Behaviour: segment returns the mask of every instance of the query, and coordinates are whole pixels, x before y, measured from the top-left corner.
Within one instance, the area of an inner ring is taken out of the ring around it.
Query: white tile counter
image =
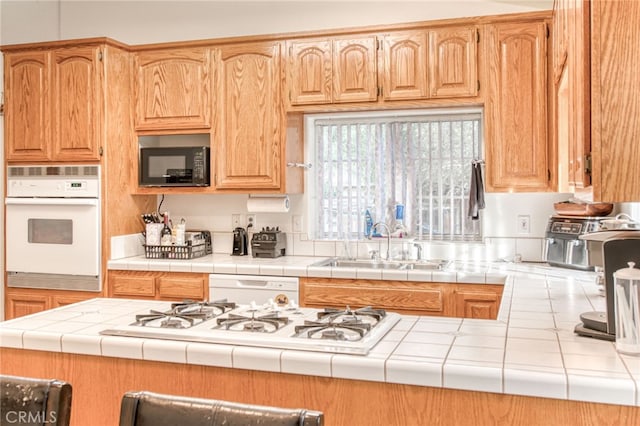
[[[637,406],[640,375],[640,358],[618,354],[613,343],[576,336],[573,331],[580,313],[591,310],[604,310],[605,302],[596,285],[593,274],[525,264],[456,264],[456,274],[482,274],[486,277],[507,276],[498,320],[482,320],[405,316],[367,356],[337,354],[131,338],[98,335],[99,331],[112,325],[128,324],[135,313],[146,312],[151,306],[166,307],[168,302],[140,301],[121,299],[96,299],[0,323],[0,345],[6,347],[194,364],[406,384]],[[285,276],[292,268],[312,274],[308,265],[319,258],[284,258],[257,262],[259,272],[266,265],[281,268]],[[223,263],[213,256],[190,265],[201,263],[209,273],[226,264],[235,274],[254,259]],[[149,267],[149,261],[132,258],[110,264],[111,268]]]
[[[499,263],[494,264],[486,263],[481,264],[454,262],[445,270],[404,270],[313,266],[327,257],[297,256],[285,256],[272,259],[232,256],[225,254],[214,254],[191,260],[148,259],[143,256],[137,256],[118,259],[108,261],[108,269],[125,270],[213,273],[228,274],[334,278],[415,281],[472,283],[503,284],[510,270],[525,270],[530,267],[521,264]]]

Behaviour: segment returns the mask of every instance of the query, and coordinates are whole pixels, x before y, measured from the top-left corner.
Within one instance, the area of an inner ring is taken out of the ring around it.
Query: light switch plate
[[[293,215],[292,218],[292,231],[298,233],[302,232],[303,222],[303,216],[301,215]]]
[[[530,234],[530,216],[528,215],[519,215],[518,218],[517,222],[517,226],[518,234]]]

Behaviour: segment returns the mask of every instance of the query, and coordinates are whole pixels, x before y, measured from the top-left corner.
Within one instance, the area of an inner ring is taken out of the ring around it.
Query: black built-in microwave
[[[210,186],[210,147],[166,147],[140,148],[139,181],[139,186]]]

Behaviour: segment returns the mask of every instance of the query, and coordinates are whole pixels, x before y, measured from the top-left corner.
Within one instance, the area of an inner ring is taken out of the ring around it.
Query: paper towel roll
[[[247,201],[247,210],[251,213],[258,213],[262,212],[271,213],[285,213],[289,211],[289,197],[250,197]]]

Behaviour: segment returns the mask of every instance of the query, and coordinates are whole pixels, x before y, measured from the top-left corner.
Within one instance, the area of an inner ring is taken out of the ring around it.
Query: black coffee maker
[[[615,319],[614,282],[613,275],[615,271],[628,267],[627,263],[633,261],[640,265],[640,231],[626,231],[628,232],[611,233],[607,234],[601,233],[602,236],[612,234],[607,239],[599,238],[595,233],[596,240],[591,240],[588,246],[592,253],[593,266],[603,267],[606,304],[606,311],[589,311],[580,315],[581,322],[576,326],[574,331],[579,335],[610,341],[615,341]]]
[[[238,256],[244,256],[248,254],[248,240],[247,233],[245,229],[241,227],[234,228],[233,242],[233,246],[231,255]]]

